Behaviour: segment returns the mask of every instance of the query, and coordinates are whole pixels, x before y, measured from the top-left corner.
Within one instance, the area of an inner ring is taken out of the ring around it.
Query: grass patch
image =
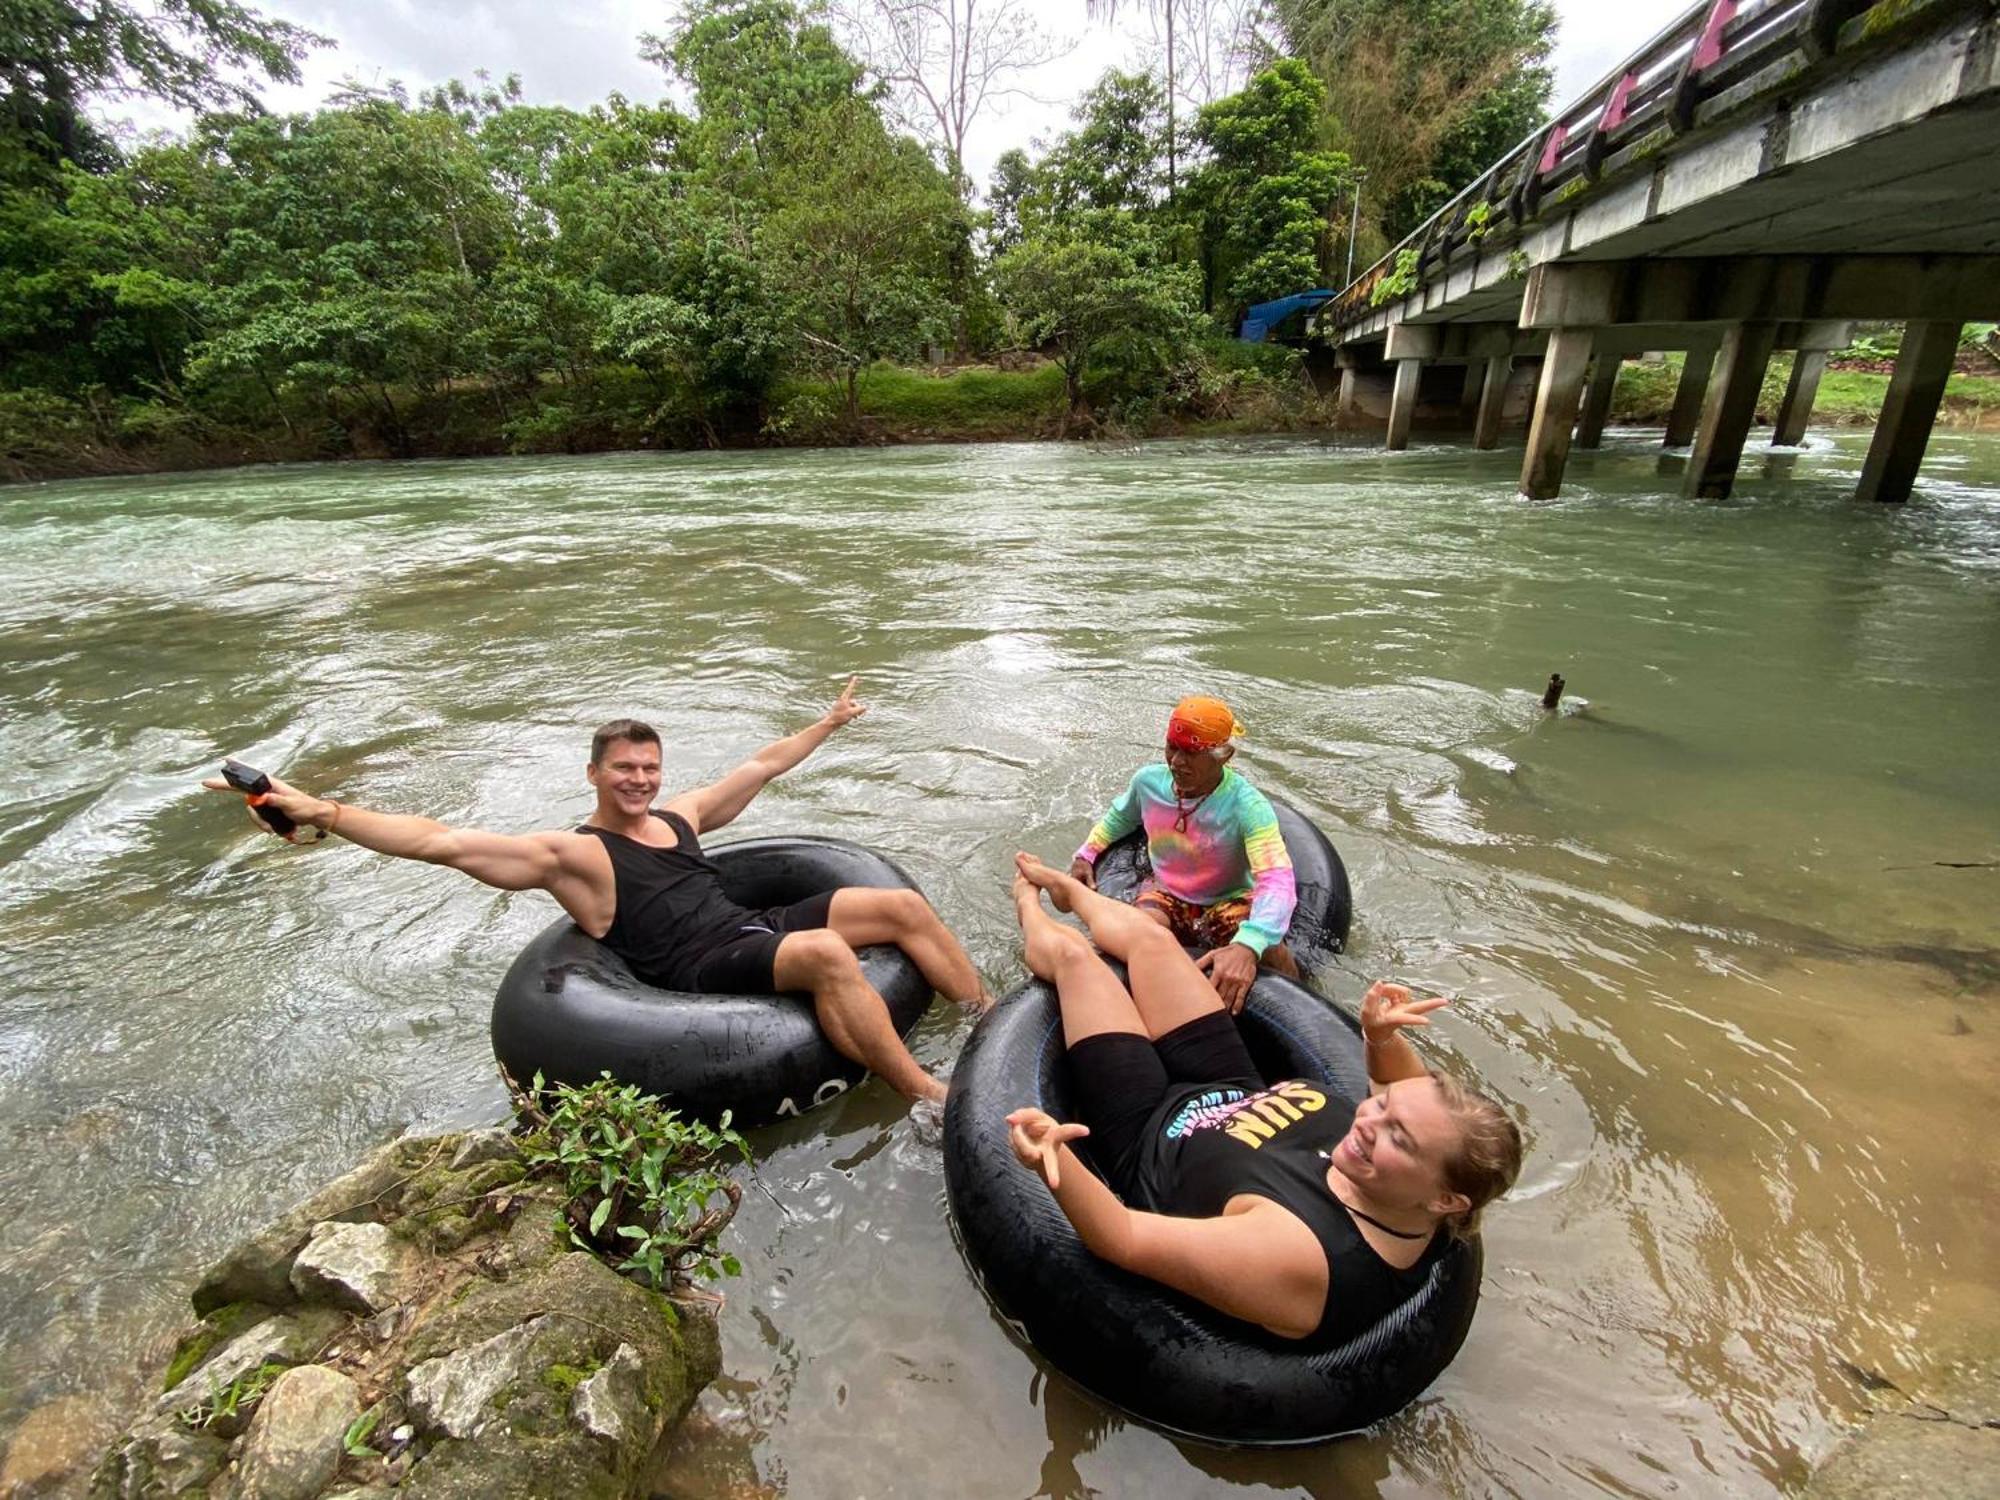
[[[1676,351],[1659,364],[1628,361],[1621,367],[1612,407],[1613,421],[1656,426],[1667,421],[1685,357]],[[1865,371],[1827,370],[1816,392],[1812,420],[1819,426],[1867,426],[1877,421],[1892,377]],[[1948,427],[1985,426],[2000,414],[2000,377],[1954,374],[1947,383],[1938,425]],[[1780,352],[1772,361],[1759,394],[1757,421],[1773,422],[1789,380],[1792,357]]]

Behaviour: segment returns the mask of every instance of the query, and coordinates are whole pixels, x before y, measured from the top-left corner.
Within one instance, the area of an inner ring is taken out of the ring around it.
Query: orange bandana
[[[1176,748],[1188,750],[1210,750],[1226,745],[1232,737],[1241,732],[1241,727],[1230,709],[1219,699],[1202,696],[1190,696],[1180,701],[1172,711],[1167,728],[1167,742]]]

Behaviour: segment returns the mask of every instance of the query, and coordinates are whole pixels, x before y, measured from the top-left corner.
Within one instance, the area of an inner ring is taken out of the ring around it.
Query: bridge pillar
[[[1912,321],[1907,324],[1889,388],[1861,476],[1857,498],[1894,504],[1906,501],[1913,486],[1953,364],[1962,324],[1943,321]]]
[[[1707,344],[1691,348],[1687,352],[1663,440],[1663,447],[1686,447],[1694,441],[1715,357],[1715,347]]]
[[[1460,404],[1460,417],[1463,422],[1472,423],[1476,421],[1476,413],[1481,404],[1486,368],[1484,361],[1472,360],[1463,367],[1464,381],[1461,391]]]
[[[1735,325],[1724,334],[1716,359],[1695,445],[1686,473],[1685,492],[1695,498],[1728,498],[1750,429],[1776,335],[1776,326],[1768,322],[1748,322]]]
[[[1772,446],[1797,447],[1803,442],[1819,384],[1829,357],[1829,351],[1800,348],[1796,353],[1784,396],[1776,418]]]
[[[1600,448],[1622,360],[1618,354],[1603,350],[1597,355],[1582,404],[1575,440],[1577,446],[1586,449]]]
[[[1512,366],[1512,354],[1501,354],[1487,358],[1474,430],[1475,448],[1490,451],[1497,446],[1502,429],[1507,392]]]
[[[1336,419],[1344,419],[1355,411],[1358,375],[1355,365],[1351,362],[1341,365],[1335,412]]]
[[[1397,362],[1385,447],[1392,452],[1407,449],[1423,366],[1422,360],[1406,359]]]
[[[1388,329],[1385,356],[1397,365],[1385,446],[1390,451],[1406,450],[1416,405],[1424,362],[1436,357],[1439,345],[1439,329],[1433,326],[1398,323]]]
[[[1558,495],[1596,332],[1592,327],[1558,326],[1550,330],[1529,434],[1520,485],[1520,494],[1529,499],[1551,499]]]

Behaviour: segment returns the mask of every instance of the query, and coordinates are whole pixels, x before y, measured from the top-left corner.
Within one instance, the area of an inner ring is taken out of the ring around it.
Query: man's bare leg
[[[1032,973],[1055,986],[1060,1002],[1065,1045],[1070,1046],[1087,1037],[1116,1031],[1148,1036],[1143,1016],[1129,993],[1081,933],[1054,920],[1041,906],[1039,889],[1018,874],[1011,887],[1017,915],[1026,943],[1025,959]]]
[[[906,1098],[943,1101],[947,1086],[927,1074],[906,1049],[891,1020],[885,1000],[864,978],[852,947],[830,929],[789,933],[780,941],[773,963],[775,985],[781,991],[806,991],[812,995],[816,1017],[829,1042],[839,1053],[876,1073]]]
[[[1273,944],[1264,951],[1259,960],[1259,966],[1298,982],[1302,976],[1296,959],[1287,944]]]
[[[1127,964],[1132,998],[1142,1017],[1149,1036],[1156,1039],[1186,1023],[1222,1009],[1221,1002],[1208,978],[1199,971],[1169,930],[1130,905],[1103,896],[1072,877],[1022,853],[1016,857],[1017,870],[1026,881],[1047,892],[1057,907],[1082,917],[1098,947]]]
[[[963,948],[921,894],[908,890],[847,887],[836,890],[829,908],[828,926],[853,948],[879,943],[893,943],[912,959],[934,990],[959,1003],[986,1009],[994,1002]]]

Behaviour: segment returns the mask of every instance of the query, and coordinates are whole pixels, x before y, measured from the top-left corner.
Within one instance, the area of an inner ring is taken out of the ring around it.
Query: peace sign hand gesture
[[[1372,986],[1363,998],[1361,1021],[1365,1039],[1379,1045],[1404,1027],[1428,1027],[1428,1014],[1448,1003],[1446,997],[1416,998],[1408,988],[1381,980]]]
[[[1087,1125],[1060,1123],[1044,1111],[1027,1106],[1005,1116],[1009,1127],[1009,1143],[1021,1164],[1039,1170],[1052,1191],[1060,1186],[1059,1157],[1061,1145],[1089,1134]]]
[[[823,717],[832,728],[842,727],[867,712],[867,707],[854,701],[854,693],[859,675],[850,676],[838,699]]]

